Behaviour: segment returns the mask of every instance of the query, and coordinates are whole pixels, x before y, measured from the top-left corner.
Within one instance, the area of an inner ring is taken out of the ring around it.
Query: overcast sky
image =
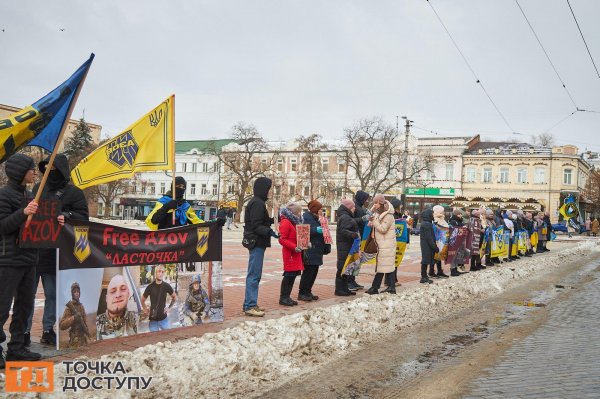
[[[516,138],[531,141],[531,137],[514,135],[490,103],[436,17],[426,0],[364,1],[285,1],[104,0],[100,1],[32,0],[2,0],[0,7],[0,103],[22,107],[31,104],[63,81],[93,52],[97,54],[73,115],[87,120],[102,125],[104,134],[115,135],[171,94],[176,93],[176,138],[186,140],[227,137],[234,123],[243,121],[254,124],[269,139],[283,139],[314,133],[330,138],[341,136],[343,129],[361,117],[380,116],[393,124],[398,116],[407,115],[418,127],[448,135],[482,134],[485,138],[497,140]],[[433,5],[501,112],[515,131],[533,135],[545,131],[575,109],[513,0],[432,0]],[[519,0],[520,3],[579,108],[600,111],[600,82],[565,0]],[[600,113],[578,112],[551,130],[560,143],[573,143],[584,149],[600,150]],[[600,69],[600,0],[570,0],[595,62]],[[417,135],[432,136],[423,130],[413,129]]]

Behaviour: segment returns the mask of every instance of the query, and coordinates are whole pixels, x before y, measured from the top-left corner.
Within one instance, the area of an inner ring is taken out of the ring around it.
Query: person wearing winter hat
[[[408,218],[408,213],[406,212],[403,213],[401,209],[402,208],[402,204],[401,200],[397,198],[393,198],[390,202],[394,210],[394,219],[402,219],[406,221],[409,229],[407,236],[408,240],[407,241],[407,245],[410,244],[410,224]],[[395,286],[399,286],[399,282],[397,275],[398,267],[396,267],[394,274],[394,280]],[[386,284],[387,286],[387,281]]]
[[[433,223],[436,228],[441,230],[447,234],[449,230],[449,224],[445,221],[444,208],[439,205],[435,205],[432,210],[433,210]],[[449,276],[444,273],[442,265],[442,259],[436,261],[430,265],[429,276],[431,277],[448,278]],[[437,275],[435,272],[434,267],[434,263],[437,267]],[[456,269],[451,269],[455,271],[452,275],[461,275],[456,273]],[[439,249],[440,252],[443,249]]]
[[[304,270],[302,255],[302,248],[298,247],[296,229],[296,225],[303,224],[302,207],[298,204],[291,201],[288,205],[280,210],[280,215],[279,232],[280,236],[279,241],[282,247],[282,255],[284,272],[281,286],[279,304],[286,306],[293,306],[299,303],[290,297],[296,277]]]
[[[25,223],[28,216],[36,213],[39,205],[34,201],[31,193],[26,186],[33,183],[36,175],[36,165],[31,157],[18,153],[11,156],[5,163],[5,172],[9,182],[0,189],[0,233],[2,237],[3,249],[0,255],[0,344],[6,340],[4,325],[8,319],[12,305],[12,317],[10,327],[11,340],[7,345],[6,361],[35,361],[40,359],[42,355],[30,351],[25,345],[25,333],[27,326],[27,320],[34,307],[34,294],[35,266],[37,250],[33,249],[20,248],[18,244],[20,227]],[[0,370],[5,367],[4,354],[0,348]]]
[[[341,274],[348,255],[355,239],[360,238],[358,223],[355,218],[355,211],[356,207],[354,202],[349,199],[343,199],[340,206],[337,211],[336,245],[337,249],[337,269],[335,283],[335,296],[345,296],[356,295],[356,293],[350,290],[348,286],[349,277]]]
[[[175,195],[174,197],[171,190],[167,191],[157,202],[154,208],[147,217],[145,221],[146,225],[152,230],[160,230],[190,224],[204,223],[196,214],[188,201],[184,198],[187,185],[186,180],[181,176],[175,177]],[[173,212],[175,212],[175,223],[173,223]]]
[[[87,221],[89,217],[88,205],[84,192],[70,182],[70,171],[67,157],[63,154],[57,154],[55,158],[44,189],[40,198],[44,200],[58,200],[60,204],[60,213],[57,219],[59,224],[64,225],[65,220],[82,220]],[[40,279],[43,286],[45,301],[42,322],[43,331],[40,343],[56,346],[56,334],[53,329],[57,317],[56,312],[56,249],[39,249],[36,267],[36,276],[34,286],[36,292]],[[29,315],[27,331],[25,335],[25,343],[31,343],[30,334],[33,317],[33,312]],[[51,157],[47,158],[38,164],[39,172],[44,173]],[[33,195],[37,194],[39,187],[39,183],[33,187]]]
[[[393,216],[393,208],[390,202],[386,200],[383,194],[376,194],[373,201],[372,215],[369,219],[369,224],[372,228],[372,236],[375,240],[377,244],[377,250],[375,270],[375,274],[372,285],[366,293],[370,295],[379,294],[379,289],[384,276],[389,287],[384,291],[392,294],[396,294],[395,285],[395,267],[396,243],[395,220]]]
[[[451,217],[450,218],[449,225],[453,228],[458,228],[464,226],[463,211],[459,208],[454,209]],[[454,262],[451,266],[451,275],[456,276],[464,273],[460,272],[465,270],[460,271],[457,269],[463,269],[465,264],[454,264]]]
[[[271,246],[270,237],[279,238],[279,235],[270,227],[274,222],[273,218],[269,216],[266,205],[271,191],[272,183],[271,179],[264,177],[260,177],[254,182],[253,191],[254,195],[246,206],[244,217],[244,232],[242,244],[249,250],[249,256],[246,283],[245,297],[243,305],[243,311],[247,316],[256,317],[261,317],[265,316],[264,309],[258,306],[258,293],[260,280],[261,280],[264,257],[266,248]]]
[[[369,204],[370,195],[364,191],[360,190],[356,192],[354,199],[355,209],[354,217],[358,225],[359,230],[359,234],[362,235],[371,213],[367,208]],[[349,276],[348,281],[348,288],[353,291],[359,290],[365,287],[357,283],[354,276]]]
[[[469,244],[468,248],[471,252],[470,263],[470,272],[481,270],[486,268],[481,265],[480,247],[481,243],[481,229],[480,210],[475,209],[471,212],[471,216],[469,220],[469,236],[467,242]]]
[[[298,300],[307,301],[318,300],[318,296],[312,294],[312,289],[320,267],[323,263],[323,256],[331,251],[331,244],[326,244],[323,234],[323,228],[320,222],[322,204],[316,200],[311,200],[308,204],[308,210],[303,215],[304,223],[310,225],[310,239],[311,247],[303,252],[304,270],[302,273],[299,286],[299,291]]]

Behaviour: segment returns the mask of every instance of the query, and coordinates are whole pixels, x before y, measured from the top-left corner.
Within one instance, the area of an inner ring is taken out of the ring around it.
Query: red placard
[[[323,235],[325,243],[326,244],[332,244],[332,237],[329,229],[328,222],[327,218],[324,216],[319,216],[319,221],[323,230]]]

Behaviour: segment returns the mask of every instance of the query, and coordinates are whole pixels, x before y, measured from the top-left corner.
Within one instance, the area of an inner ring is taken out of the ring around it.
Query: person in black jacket
[[[337,270],[335,284],[335,295],[340,296],[346,296],[355,295],[356,293],[349,290],[348,284],[349,278],[341,274],[348,255],[355,239],[360,238],[358,223],[355,218],[355,205],[353,201],[349,199],[344,199],[337,212],[336,246],[337,248]]]
[[[254,183],[253,190],[254,196],[248,203],[245,210],[244,219],[244,236],[243,245],[249,249],[249,257],[246,281],[245,299],[243,306],[243,310],[246,315],[256,317],[261,317],[265,314],[263,309],[257,305],[259,284],[261,279],[264,256],[266,248],[271,246],[270,239],[280,237],[269,227],[274,223],[274,219],[269,216],[266,205],[272,185],[272,181],[268,178],[264,177],[259,177]]]
[[[435,261],[434,256],[438,251],[433,228],[433,213],[432,209],[428,208],[421,213],[422,221],[420,228],[420,243],[422,256],[421,265],[421,278],[420,283],[427,284],[434,283],[429,278],[427,274],[428,265],[434,265]]]
[[[15,361],[32,361],[41,359],[40,354],[29,351],[25,346],[24,335],[27,325],[27,319],[33,310],[34,302],[34,292],[35,266],[37,253],[36,249],[23,249],[19,247],[19,231],[29,215],[36,214],[38,205],[32,198],[31,193],[26,189],[26,185],[33,183],[36,175],[36,166],[32,158],[22,154],[14,154],[5,163],[5,170],[8,181],[7,185],[0,189],[0,233],[2,240],[2,250],[0,254],[0,344],[6,340],[4,325],[8,319],[11,306],[14,299],[12,318],[10,326],[11,339],[7,346],[7,353],[6,360]],[[0,348],[0,369],[5,367],[4,355]]]
[[[58,154],[55,159],[46,184],[41,196],[42,200],[59,200],[61,207],[57,222],[64,226],[64,221],[69,219],[76,220],[89,220],[89,215],[87,201],[82,190],[70,183],[70,171],[67,157],[63,154]],[[56,249],[39,249],[38,254],[38,261],[36,267],[36,275],[34,285],[34,296],[41,278],[45,297],[42,323],[43,331],[42,337],[40,342],[44,344],[56,345],[56,335],[53,329],[56,319]],[[30,344],[30,331],[32,326],[33,312],[29,316],[27,330],[25,334],[25,343]],[[38,164],[38,168],[41,173],[45,172],[49,157]],[[39,191],[39,183],[33,189],[34,196]]]
[[[354,200],[355,208],[354,214],[354,218],[358,225],[358,233],[362,236],[369,217],[371,213],[367,207],[369,203],[370,195],[366,192],[360,190],[356,192]],[[365,287],[357,283],[354,276],[348,276],[348,288],[353,291],[364,288]]]
[[[310,225],[310,239],[311,247],[304,252],[304,269],[302,273],[300,282],[298,300],[307,301],[318,300],[318,296],[312,295],[312,289],[320,267],[323,263],[323,255],[330,252],[331,248],[330,244],[325,244],[325,240],[323,234],[323,229],[319,219],[322,205],[318,200],[313,200],[308,203],[308,211],[304,213],[303,217],[304,223]],[[328,247],[328,252],[325,248]]]

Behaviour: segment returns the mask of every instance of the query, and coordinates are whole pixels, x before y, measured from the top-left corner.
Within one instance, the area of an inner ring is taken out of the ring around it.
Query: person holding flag
[[[185,179],[178,175],[175,180],[175,196],[173,196],[172,191],[168,191],[165,195],[159,198],[154,208],[145,220],[146,225],[152,230],[157,230],[190,224],[204,223],[195,213],[188,201],[184,199],[187,184]],[[173,211],[175,214],[175,218],[173,218]]]
[[[32,200],[32,195],[25,186],[33,183],[36,175],[36,166],[32,158],[22,154],[15,154],[5,162],[5,170],[8,181],[7,185],[0,189],[0,232],[3,250],[0,254],[0,344],[7,339],[4,329],[4,324],[8,320],[12,303],[12,318],[10,326],[11,339],[7,346],[7,353],[6,360],[13,361],[35,361],[41,358],[40,354],[29,351],[25,345],[24,336],[27,325],[27,320],[34,307],[34,291],[35,265],[37,250],[20,248],[18,244],[20,227],[24,224],[28,216],[37,213],[38,203]],[[0,370],[5,367],[4,356],[0,347]]]

